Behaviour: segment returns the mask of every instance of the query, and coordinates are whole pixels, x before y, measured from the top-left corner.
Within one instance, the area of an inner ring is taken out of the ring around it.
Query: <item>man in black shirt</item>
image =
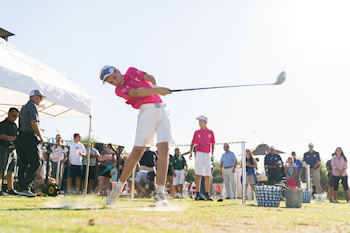
[[[319,169],[320,163],[321,162],[319,153],[316,151],[314,151],[314,145],[313,143],[309,143],[308,148],[309,146],[309,151],[304,154],[303,162],[304,161],[310,165],[310,176],[311,174],[313,178],[313,182],[316,187],[316,194],[321,194],[320,177],[320,173]],[[308,177],[305,178],[308,179]]]
[[[16,162],[16,157],[14,152],[14,148],[8,148],[8,141],[12,141],[16,139],[17,133],[17,127],[14,121],[18,118],[19,114],[18,109],[14,108],[10,108],[8,112],[8,116],[4,121],[0,122],[0,196],[3,195],[2,190],[2,183],[4,171],[5,171],[7,167],[7,175],[6,177],[8,186],[8,194],[13,195],[17,195],[17,192],[13,188],[13,174]],[[9,158],[10,154],[12,156]]]
[[[155,171],[155,166],[158,159],[157,155],[155,152],[151,151],[149,146],[146,146],[145,151],[142,157],[139,162],[140,164],[140,171],[142,170],[151,171]]]
[[[31,186],[41,164],[39,152],[39,143],[43,145],[43,139],[39,125],[39,117],[36,105],[39,105],[41,101],[45,98],[39,90],[34,90],[30,92],[30,100],[22,108],[19,114],[19,134],[16,140],[16,147],[18,154],[18,158],[19,170],[18,174],[19,186],[19,190],[18,194],[24,196],[31,197],[35,197],[35,194],[30,191]]]
[[[334,181],[332,177],[332,169],[333,171],[332,167],[331,162],[332,159],[331,159],[327,161],[326,164],[327,173],[329,181],[329,195],[330,201],[331,203],[334,199]],[[332,156],[332,158],[337,154],[333,153]]]
[[[283,163],[281,158],[280,155],[275,153],[275,148],[276,147],[272,146],[269,148],[270,152],[265,157],[264,163],[266,176],[268,177],[268,184],[274,184],[280,182],[282,177],[281,170],[280,166],[283,166]]]

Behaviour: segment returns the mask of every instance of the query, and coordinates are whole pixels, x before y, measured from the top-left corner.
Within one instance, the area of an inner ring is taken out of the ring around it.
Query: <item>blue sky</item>
[[[202,114],[209,118],[208,128],[214,131],[217,142],[238,141],[247,141],[247,147],[252,148],[263,142],[287,152],[295,150],[300,157],[307,149],[307,143],[313,142],[323,158],[328,158],[337,146],[341,146],[346,154],[350,149],[348,138],[350,113],[347,109],[349,78],[348,67],[350,59],[350,33],[347,29],[350,16],[347,11],[350,5],[347,1],[228,1],[188,1],[182,0],[174,1],[5,1],[0,0],[2,12],[0,16],[1,27],[16,34],[9,42],[26,54],[55,68],[83,87],[93,97],[93,136],[99,140],[124,145],[128,152],[132,149],[135,133],[137,111],[126,105],[122,99],[115,96],[113,87],[101,84],[98,75],[100,68],[107,64],[114,65],[124,73],[130,65],[156,76],[160,85],[171,89],[257,83],[272,83],[283,69],[287,72],[287,81],[281,86],[238,88],[176,93],[162,98],[170,110],[176,143],[181,144],[190,143],[194,132],[199,127],[195,117]],[[75,132],[80,132],[83,136],[88,134],[88,118],[42,120],[41,125],[47,137],[52,137],[59,131],[64,138],[71,138]],[[219,145],[214,155],[219,159],[223,151]],[[240,155],[240,147],[232,146],[234,152]],[[189,149],[184,147],[183,152]]]

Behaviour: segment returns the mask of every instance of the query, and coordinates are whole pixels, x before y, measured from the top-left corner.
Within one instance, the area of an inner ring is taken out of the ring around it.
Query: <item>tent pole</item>
[[[245,147],[245,142],[243,141],[241,145],[242,155],[241,160],[242,158],[242,204],[245,204],[246,202],[246,197],[245,199],[246,193],[246,188],[245,190],[246,182],[246,164]]]
[[[84,198],[86,197],[87,193],[89,180],[88,180],[90,161],[90,146],[91,134],[92,118],[93,117],[89,116],[90,120],[89,121],[89,130],[87,146],[87,161],[85,177],[84,192]]]

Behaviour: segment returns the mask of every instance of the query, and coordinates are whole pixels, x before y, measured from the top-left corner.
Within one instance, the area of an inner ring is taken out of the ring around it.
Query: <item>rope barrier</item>
[[[217,145],[232,144],[238,144],[245,143],[245,141],[238,141],[236,142],[226,142],[214,143],[198,144],[194,144],[194,145],[198,146],[211,145]],[[192,144],[176,144],[175,147],[180,147],[191,146]]]

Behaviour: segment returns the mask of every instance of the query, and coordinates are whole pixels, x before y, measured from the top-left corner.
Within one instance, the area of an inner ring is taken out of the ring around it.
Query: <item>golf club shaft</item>
[[[256,86],[272,85],[276,85],[276,83],[272,83],[270,84],[256,84],[240,85],[223,86],[211,87],[195,88],[183,89],[179,89],[171,90],[171,92],[189,91],[199,90],[214,89],[224,88],[239,87]]]

